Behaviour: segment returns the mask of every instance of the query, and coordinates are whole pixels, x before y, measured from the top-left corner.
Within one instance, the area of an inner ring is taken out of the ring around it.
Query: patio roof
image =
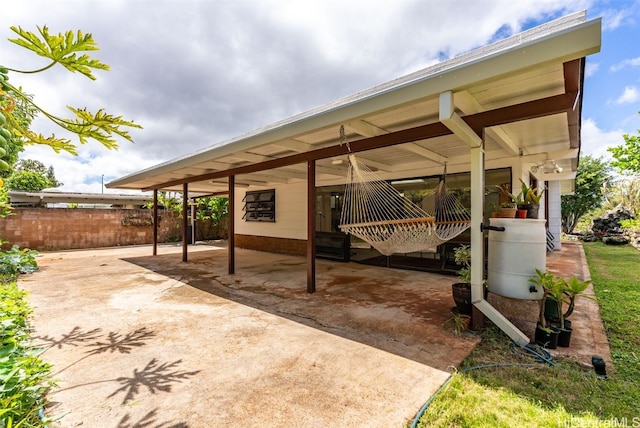
[[[148,195],[114,194],[103,194],[71,192],[45,191],[37,192],[15,191],[9,191],[8,194],[12,205],[17,206],[42,206],[47,204],[66,203],[93,204],[108,205],[123,205],[142,206],[153,201],[153,197]]]
[[[440,174],[445,163],[449,172],[470,171],[469,145],[440,121],[441,93],[452,92],[454,116],[464,121],[479,137],[484,136],[485,169],[507,166],[517,157],[526,169],[552,159],[563,169],[563,173],[545,173],[542,169],[534,174],[541,180],[573,180],[577,166],[580,144],[580,123],[584,78],[585,56],[600,51],[600,19],[588,21],[583,10],[411,74],[193,153],[132,174],[108,183],[109,188],[182,191],[184,183],[189,183],[189,192],[214,193],[228,191],[228,177],[234,174],[236,186],[266,186],[306,181],[307,160],[316,160],[316,185],[338,184],[345,181],[347,147],[340,145],[339,127],[344,124],[352,151],[361,151],[359,158],[387,179]]]

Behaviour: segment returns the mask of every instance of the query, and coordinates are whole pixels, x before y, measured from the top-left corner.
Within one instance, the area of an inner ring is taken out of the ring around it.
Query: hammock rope
[[[375,173],[357,159],[353,154],[349,154],[349,168],[339,228],[344,232],[355,236],[370,244],[381,253],[388,256],[394,253],[406,253],[422,251],[434,251],[437,246],[457,236],[470,226],[470,214],[453,193],[446,189],[444,179],[440,181],[433,198],[432,205],[428,211],[422,208],[403,196],[392,184],[379,178]]]

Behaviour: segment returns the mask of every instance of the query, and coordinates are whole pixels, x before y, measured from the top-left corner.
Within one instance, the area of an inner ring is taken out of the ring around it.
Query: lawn
[[[630,246],[619,247],[607,246],[600,243],[585,243],[584,247],[601,313],[610,344],[614,367],[609,369],[608,380],[598,379],[593,369],[584,367],[572,361],[556,359],[554,366],[534,361],[534,357],[513,346],[509,338],[496,328],[490,326],[482,332],[482,341],[463,363],[460,369],[429,403],[423,416],[414,425],[420,427],[598,427],[622,426],[640,427],[640,335],[637,330],[640,319],[640,252]]]

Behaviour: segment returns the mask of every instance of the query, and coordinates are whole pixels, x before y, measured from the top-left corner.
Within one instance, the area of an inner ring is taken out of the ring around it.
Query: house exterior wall
[[[236,191],[236,195],[235,230],[237,234],[260,236],[265,236],[294,239],[306,239],[307,194],[306,183],[301,183],[287,184],[274,187],[269,187],[269,189],[275,188],[275,199],[276,203],[275,216],[275,222],[264,222],[246,221],[242,218],[245,212],[243,210],[246,191],[242,191]],[[262,188],[252,188],[246,190],[248,191],[263,190]]]
[[[113,209],[49,208],[15,208],[12,215],[0,220],[0,237],[9,242],[2,247],[6,248],[15,245],[36,250],[48,250],[94,248],[125,245],[151,244],[153,240],[152,211],[142,209]],[[181,235],[179,217],[160,213],[161,217],[158,238],[160,242],[176,241]]]
[[[275,222],[264,222],[244,221],[243,216],[244,198],[247,191],[264,190],[260,188],[251,188],[244,191],[236,191],[235,230],[236,246],[243,248],[295,255],[304,255],[306,251],[307,227],[306,223],[307,213],[307,194],[306,183],[287,184],[269,188],[275,188],[275,199],[276,203],[275,216]]]
[[[275,216],[276,222],[244,221],[243,216],[244,199],[247,191],[266,190],[266,188],[254,187],[236,190],[235,234],[237,247],[265,251],[295,255],[305,255],[307,234],[306,226],[307,208],[307,194],[306,183],[285,184],[268,188],[275,189],[276,211]],[[550,215],[554,217],[549,229],[554,236],[556,248],[560,248],[560,187],[558,182],[552,182],[549,191],[545,192],[540,205],[539,218],[545,218],[544,199],[549,197]],[[512,168],[512,185],[515,190],[520,190],[520,178],[529,181],[529,168],[523,166],[519,158],[514,158],[512,163],[503,163],[492,165],[492,168]],[[327,211],[327,207],[318,206],[317,211]],[[322,217],[317,220],[322,222]]]

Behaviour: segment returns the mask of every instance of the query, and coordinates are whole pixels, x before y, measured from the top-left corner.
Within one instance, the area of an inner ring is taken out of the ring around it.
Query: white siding
[[[242,219],[244,212],[242,209],[244,205],[243,199],[245,195],[246,191],[263,190],[262,188],[236,189],[235,233],[246,235],[274,237],[307,240],[306,224],[307,194],[306,183],[303,182],[294,184],[274,186],[268,188],[275,188],[276,209],[275,212],[275,222],[248,222]]]

